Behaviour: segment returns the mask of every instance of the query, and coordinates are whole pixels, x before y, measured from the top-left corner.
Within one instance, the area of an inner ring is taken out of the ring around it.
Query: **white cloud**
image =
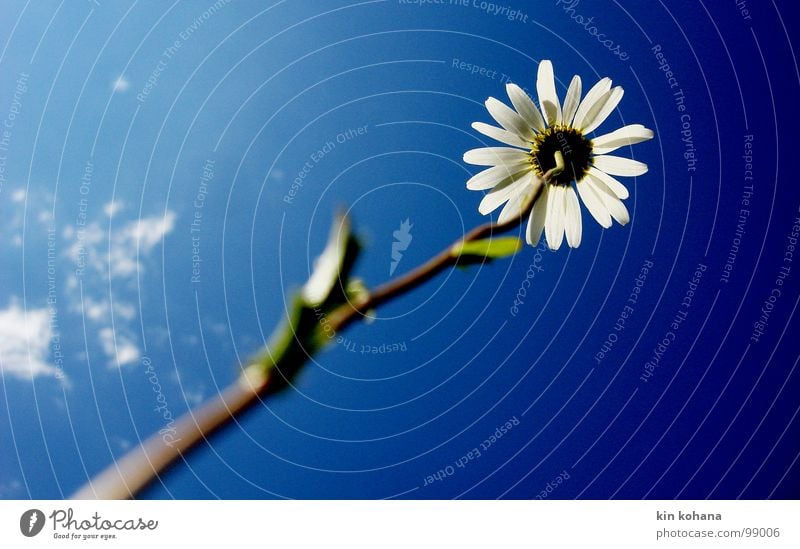
[[[123,92],[128,90],[130,86],[130,82],[121,74],[112,84],[112,89],[116,92]]]
[[[82,232],[67,236],[75,239],[68,253],[74,261],[83,256],[87,265],[105,277],[109,269],[114,277],[131,277],[143,268],[138,258],[149,253],[168,234],[174,229],[175,213],[168,210],[163,216],[153,216],[127,222],[119,229],[109,234],[96,222],[89,223]],[[106,205],[106,209],[113,207],[117,206]]]
[[[144,253],[149,252],[167,234],[171,232],[174,226],[175,215],[173,211],[168,211],[162,216],[153,216],[130,222],[121,231],[120,240],[139,246]]]
[[[30,379],[42,375],[57,376],[60,371],[48,361],[50,343],[52,335],[49,312],[46,308],[24,310],[13,302],[8,308],[0,311],[0,371],[4,375],[9,375],[24,379]]]
[[[84,299],[83,309],[86,316],[90,319],[96,321],[100,321],[107,312],[108,311],[107,302],[95,301],[90,297],[86,296]]]
[[[105,262],[101,250],[101,244],[104,238],[104,232],[98,223],[94,222],[78,231],[69,231],[69,236],[65,233],[64,237],[74,241],[67,251],[67,255],[77,264],[82,257],[85,263],[101,274],[105,272]]]
[[[84,294],[83,301],[77,301],[71,305],[71,310],[76,313],[82,313],[86,318],[99,323],[107,322],[111,320],[110,314],[111,308],[108,300],[104,298],[96,299],[90,295]],[[124,321],[130,321],[136,319],[136,309],[133,304],[125,302],[119,299],[115,299],[113,303],[113,311],[115,319],[120,319]],[[68,279],[68,287],[72,287],[71,281],[77,284],[77,278],[70,281]]]
[[[24,499],[25,488],[20,480],[14,479],[12,481],[0,483],[0,498],[7,499]]]
[[[190,407],[194,407],[199,405],[205,400],[203,388],[199,388],[195,390],[191,390],[184,388],[184,397],[187,403]]]
[[[136,308],[131,304],[116,300],[113,307],[115,316],[116,318],[120,318],[124,320],[130,321],[136,318]]]
[[[174,227],[175,213],[168,210],[164,216],[154,216],[129,222],[114,236],[110,252],[111,258],[111,267],[112,275],[119,276],[131,276],[141,269],[141,263],[136,259],[138,255],[147,254],[163,239],[165,235],[170,233]]]
[[[37,215],[37,220],[41,223],[45,225],[50,225],[53,220],[53,216],[52,211],[48,209],[41,210]]]
[[[128,340],[123,340],[118,342],[117,349],[117,360],[121,367],[123,366],[137,362],[140,356],[140,352],[137,346],[132,342]]]
[[[111,442],[119,449],[123,451],[127,451],[132,445],[132,441],[126,438],[114,435],[111,435],[110,438]]]
[[[104,211],[107,216],[112,217],[124,207],[124,204],[120,201],[113,201],[113,200],[104,205]]]
[[[12,193],[11,197],[13,202],[18,203],[20,203],[24,201],[27,195],[27,193],[25,189],[17,189]]]
[[[79,281],[74,275],[67,278],[66,283],[71,295],[70,309],[75,312],[82,312],[93,325],[101,348],[109,360],[109,366],[120,367],[135,363],[139,360],[141,353],[137,344],[138,338],[129,324],[136,318],[137,309],[118,294],[114,295],[112,311],[109,297],[89,294],[92,289],[101,288],[107,291],[109,274],[116,283],[136,280],[135,275],[144,269],[143,262],[174,228],[176,215],[168,210],[164,215],[146,217],[121,223],[110,221],[111,232],[98,221],[91,222],[80,230],[62,232],[62,237],[71,242],[67,254],[72,261],[85,267],[82,277],[85,292],[82,301],[78,298],[79,292],[74,291]],[[105,205],[105,214],[113,217],[123,206],[121,202],[111,202]],[[112,312],[114,317],[114,329],[109,327]]]
[[[100,342],[106,355],[113,359],[108,363],[111,367],[118,365],[121,367],[137,362],[140,356],[140,352],[137,346],[128,336],[121,333],[115,334],[113,330],[107,327],[100,330],[99,333]]]

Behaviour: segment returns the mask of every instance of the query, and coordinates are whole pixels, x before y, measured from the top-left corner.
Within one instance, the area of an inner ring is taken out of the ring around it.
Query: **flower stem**
[[[543,176],[543,180],[547,182],[552,181],[554,177],[560,174],[564,171],[565,167],[565,163],[563,155],[559,149],[554,152],[554,157],[556,165],[545,173]]]
[[[397,296],[404,294],[423,284],[445,269],[458,263],[458,257],[450,252],[459,243],[476,241],[496,233],[506,232],[520,225],[529,212],[528,207],[517,216],[501,224],[490,222],[475,228],[462,238],[456,241],[420,266],[406,274],[375,289],[359,302],[352,302],[342,305],[328,315],[328,320],[335,331],[343,329],[366,312],[375,308]]]
[[[157,478],[159,474],[207,438],[215,431],[226,425],[263,398],[284,388],[287,384],[266,372],[275,372],[276,368],[267,368],[260,364],[246,367],[236,381],[209,400],[181,416],[171,428],[169,437],[160,433],[153,434],[134,449],[108,467],[73,494],[72,499],[130,499]],[[490,222],[477,227],[417,268],[402,276],[386,283],[358,299],[341,305],[327,315],[329,326],[335,331],[342,330],[369,311],[423,284],[447,268],[457,264],[460,258],[452,252],[453,246],[511,230],[521,224],[535,201],[535,197],[519,215],[503,223]],[[272,366],[277,366],[286,361],[305,362],[310,358],[311,352],[300,354],[295,352],[285,356],[270,352],[269,357]],[[291,323],[283,322],[272,337],[285,336],[284,331],[291,328]],[[292,364],[295,370],[301,364]]]

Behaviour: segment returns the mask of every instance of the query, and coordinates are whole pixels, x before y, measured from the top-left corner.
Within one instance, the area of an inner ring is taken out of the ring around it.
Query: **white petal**
[[[492,167],[482,171],[475,175],[466,182],[467,189],[476,191],[490,189],[500,184],[507,179],[517,179],[530,170],[530,165],[526,162],[518,165],[503,165]]]
[[[507,93],[515,109],[531,128],[541,132],[545,129],[545,123],[539,110],[529,96],[520,87],[510,82],[506,87]]]
[[[484,196],[478,208],[479,212],[483,215],[487,215],[499,207],[513,196],[515,192],[526,186],[526,179],[522,178],[513,181],[509,181],[496,187]]]
[[[611,227],[612,223],[611,217],[601,198],[594,189],[592,182],[586,179],[576,184],[577,189],[584,204],[592,216],[602,228],[607,228]]]
[[[573,121],[572,126],[578,128],[583,126],[586,115],[603,95],[609,91],[611,87],[611,79],[607,78],[603,78],[594,85],[589,91],[579,106],[577,110]]]
[[[522,117],[515,111],[497,99],[490,97],[485,102],[486,107],[490,114],[502,127],[510,132],[517,134],[520,138],[533,140],[535,136],[531,129]]]
[[[513,165],[519,164],[523,162],[527,162],[530,158],[528,152],[519,149],[503,147],[488,147],[470,150],[466,152],[463,157],[464,162],[475,165],[486,166]]]
[[[520,215],[524,207],[528,205],[528,200],[531,196],[533,189],[533,187],[528,184],[519,184],[514,186],[515,190],[498,217],[497,223],[502,224]]]
[[[602,181],[588,174],[589,181],[607,209],[612,217],[619,223],[623,225],[627,224],[630,219],[627,209],[624,205]]]
[[[653,131],[639,124],[635,124],[625,126],[610,133],[597,137],[592,140],[593,150],[594,154],[604,154],[615,150],[621,147],[638,143],[651,139],[654,136]]]
[[[648,171],[647,165],[641,162],[631,159],[621,157],[606,155],[594,156],[592,160],[594,166],[598,169],[608,174],[633,177],[642,175]]]
[[[515,133],[480,122],[476,122],[471,125],[475,130],[486,136],[505,144],[515,147],[530,148],[530,142],[522,139]]]
[[[582,83],[579,76],[575,75],[572,80],[568,89],[563,107],[562,120],[562,124],[569,126],[571,125],[576,111],[579,105],[582,88]]]
[[[552,63],[548,60],[542,60],[539,65],[537,79],[537,89],[540,105],[546,121],[551,126],[561,122],[561,110],[559,100],[556,92],[554,76]]]
[[[545,228],[545,233],[549,248],[556,251],[560,246],[563,240],[564,232],[565,210],[565,198],[562,185],[552,185],[549,190],[548,197],[547,212]]]
[[[607,93],[607,97],[605,101],[597,112],[591,112],[584,120],[584,127],[582,131],[587,134],[590,133],[600,126],[616,108],[624,95],[624,91],[621,85],[613,88]]]
[[[526,232],[526,239],[529,245],[533,246],[537,246],[541,237],[542,232],[545,226],[547,211],[547,204],[549,189],[550,185],[545,185],[535,203],[530,215]]]
[[[539,200],[539,198],[543,193],[545,186],[544,182],[535,172],[531,171],[528,178],[528,185],[531,190],[531,197],[535,200]]]
[[[566,189],[566,204],[565,202],[566,216],[565,225],[567,241],[568,245],[572,248],[576,248],[581,244],[582,230],[582,222],[580,205],[575,191],[571,186]]]
[[[610,190],[620,199],[627,199],[629,195],[628,189],[620,182],[613,177],[591,166],[588,171],[597,178],[603,181]]]

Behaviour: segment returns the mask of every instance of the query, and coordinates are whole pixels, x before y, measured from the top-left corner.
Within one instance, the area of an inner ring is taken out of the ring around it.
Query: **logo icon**
[[[403,256],[402,252],[408,249],[413,238],[410,232],[410,230],[413,226],[408,218],[405,221],[401,222],[399,229],[393,232],[394,241],[392,243],[392,249],[391,256],[392,260],[390,266],[389,275],[393,275]]]
[[[20,530],[23,535],[27,537],[33,537],[39,534],[45,525],[45,515],[41,510],[35,509],[31,509],[24,512],[20,519]]]

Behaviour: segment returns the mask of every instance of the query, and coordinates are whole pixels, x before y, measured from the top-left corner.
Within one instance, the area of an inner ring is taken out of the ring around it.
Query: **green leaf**
[[[451,255],[459,259],[459,262],[465,261],[472,262],[479,262],[483,260],[489,260],[500,259],[512,256],[521,250],[524,246],[522,241],[516,237],[502,237],[498,238],[490,238],[467,242],[461,242],[453,246],[451,250]]]
[[[351,278],[351,272],[361,248],[351,229],[350,218],[339,214],[332,225],[327,245],[316,262],[311,276],[305,284],[291,299],[287,305],[287,315],[273,333],[265,346],[252,360],[254,374],[272,378],[269,392],[276,392],[288,386],[309,358],[337,337],[327,318],[328,313],[340,305],[367,291],[363,282]]]
[[[331,227],[327,244],[321,255],[317,259],[314,264],[314,268],[310,277],[301,290],[302,297],[308,306],[313,308],[322,306],[337,299],[343,292],[341,291],[342,281],[346,284],[349,272],[358,249],[358,244],[352,233],[350,219],[345,214],[338,214]],[[340,291],[336,291],[338,286]]]

